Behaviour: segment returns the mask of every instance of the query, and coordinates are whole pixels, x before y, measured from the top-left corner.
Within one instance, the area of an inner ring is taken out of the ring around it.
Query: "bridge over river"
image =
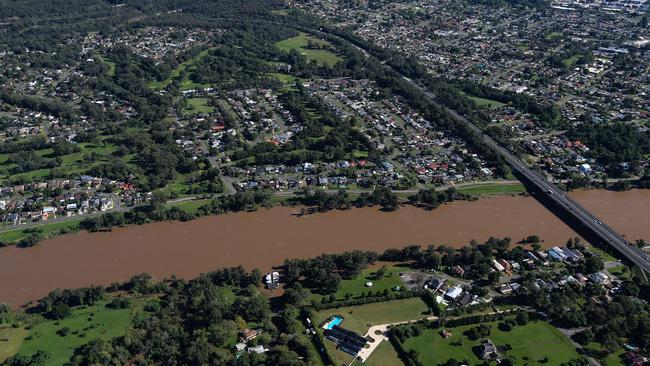
[[[562,190],[537,171],[531,168],[523,161],[502,146],[465,117],[452,110],[437,103],[434,95],[412,80],[403,76],[405,80],[418,89],[434,103],[447,111],[455,118],[465,123],[468,127],[481,136],[482,140],[490,147],[503,156],[510,166],[530,185],[539,191],[547,202],[553,205],[557,212],[561,213],[562,218],[576,230],[585,234],[594,244],[608,245],[614,248],[630,262],[640,268],[645,275],[650,272],[650,260],[649,256],[630,243],[621,235],[581,205],[571,198]]]

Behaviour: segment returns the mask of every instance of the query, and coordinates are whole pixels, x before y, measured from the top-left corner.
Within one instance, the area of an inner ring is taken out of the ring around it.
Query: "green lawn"
[[[276,78],[285,84],[292,85],[299,81],[303,81],[304,79],[297,77],[296,76],[284,73],[270,73],[269,76]]]
[[[337,349],[334,343],[328,340],[325,340],[324,343],[326,349],[328,353],[332,359],[334,365],[337,366],[349,365],[353,361],[353,357],[347,353]]]
[[[77,152],[61,156],[61,165],[55,168],[65,175],[74,174],[84,174],[92,167],[112,159],[111,154],[117,150],[117,146],[110,143],[105,139],[97,143],[81,143],[77,145],[81,150]],[[0,157],[0,182],[12,178],[21,176],[26,178],[29,182],[37,179],[42,180],[50,175],[50,169],[40,169],[12,175],[8,172],[17,165],[7,162],[9,156],[5,154]],[[35,154],[50,159],[54,158],[52,148],[33,151]]]
[[[460,192],[472,195],[507,195],[518,194],[526,192],[524,185],[520,183],[493,183],[489,184],[480,184],[469,186],[459,187],[458,190]]]
[[[609,354],[605,357],[600,359],[602,366],[624,366],[625,364],[620,356],[625,355],[626,351],[622,349],[618,349],[620,350],[613,352]],[[606,352],[601,344],[597,342],[591,342],[583,347],[597,354],[602,354],[607,353]]]
[[[99,58],[102,62],[108,66],[109,68],[107,72],[107,75],[111,77],[115,76],[116,70],[116,66],[115,62],[105,57],[100,55]]]
[[[208,98],[188,98],[187,101],[187,106],[183,110],[184,113],[191,114],[196,114],[201,113],[206,114],[214,112],[214,106],[208,105]]]
[[[507,351],[506,355],[513,356],[517,359],[517,364],[538,365],[558,365],[579,356],[577,352],[569,340],[565,337],[555,328],[546,322],[535,321],[523,326],[518,326],[508,332],[498,330],[497,326],[498,322],[486,323],[492,326],[491,333],[489,337],[498,347],[507,344],[512,345],[512,350]],[[477,364],[481,362],[472,350],[474,346],[479,345],[483,339],[472,341],[464,336],[463,332],[477,325],[469,325],[455,328],[446,328],[454,334],[445,340],[441,337],[438,330],[427,330],[419,336],[408,339],[404,344],[407,350],[414,349],[419,353],[421,361],[426,365],[436,365],[446,362],[450,357],[460,361],[467,359],[470,364]],[[548,356],[548,363],[539,362]]]
[[[198,199],[200,200],[181,201],[183,202],[171,203],[167,205],[170,206],[177,207],[191,213],[195,213],[198,209],[200,207],[210,202],[212,200],[210,199]]]
[[[619,352],[615,352],[609,355],[603,360],[602,365],[605,366],[624,366],[624,364],[621,358],[621,356],[625,354],[624,350]]]
[[[341,281],[339,289],[335,294],[337,299],[344,299],[348,294],[353,298],[358,297],[362,294],[370,291],[374,292],[387,290],[392,291],[397,286],[404,287],[399,277],[399,272],[404,271],[404,268],[394,267],[385,267],[385,275],[380,279],[376,279],[376,274],[379,268],[367,269],[362,271],[360,275],[353,279],[345,280]],[[366,282],[373,282],[373,287],[366,287]],[[319,300],[323,296],[313,295]]]
[[[562,37],[562,33],[558,32],[552,32],[548,34],[544,37],[547,40],[554,40]]]
[[[505,104],[501,102],[489,99],[477,97],[469,95],[467,96],[474,101],[479,108],[485,107],[490,108],[499,108],[503,106],[505,106]]]
[[[592,245],[588,245],[587,247],[589,248],[590,252],[591,252],[597,256],[598,256],[605,262],[614,262],[618,260],[610,254],[606,252],[602,249]]]
[[[75,309],[71,317],[58,321],[44,320],[32,328],[19,350],[19,354],[30,355],[40,350],[47,351],[51,355],[45,365],[63,365],[69,360],[76,348],[96,338],[109,339],[122,335],[130,323],[131,315],[131,309],[110,310],[101,304],[90,307]],[[70,332],[65,338],[55,333],[64,326],[70,328]]]
[[[368,156],[368,151],[360,150],[354,150],[352,156],[353,154],[353,157],[358,159],[359,158],[367,158]]]
[[[180,197],[184,197],[189,196],[188,191],[191,185],[188,181],[189,176],[182,174],[177,174],[175,180],[170,182],[162,189],[167,195],[175,198]]]
[[[44,237],[51,237],[60,234],[61,230],[65,229],[69,231],[74,231],[78,229],[79,223],[82,219],[71,219],[73,220],[59,222],[47,223],[47,220],[42,224],[33,227],[30,229],[38,229]],[[29,232],[25,232],[26,228],[22,229],[19,228],[0,232],[0,242],[7,243],[15,243],[33,234]]]
[[[7,358],[16,354],[20,348],[22,344],[24,339],[27,335],[28,331],[23,328],[13,328],[8,325],[2,325],[0,328],[0,363],[4,362]]]
[[[631,275],[630,269],[627,266],[623,265],[619,265],[621,266],[616,266],[608,269],[610,270],[607,270],[613,275],[617,277],[622,280],[625,280],[630,279]]]
[[[572,57],[565,59],[562,61],[565,66],[565,67],[569,68],[575,65],[582,55],[573,55]]]
[[[287,51],[296,50],[300,53],[306,56],[308,60],[314,60],[320,64],[334,65],[342,59],[340,57],[328,50],[314,49],[309,49],[307,48],[309,41],[322,45],[330,45],[329,42],[312,37],[304,33],[300,33],[300,35],[276,43],[276,46],[282,50]]]
[[[359,366],[363,365],[368,366],[404,366],[403,362],[400,360],[398,355],[391,343],[387,341],[382,341],[379,346],[364,363],[358,361],[353,364]]]
[[[187,60],[179,65],[176,69],[172,70],[169,77],[162,81],[152,81],[147,84],[149,88],[157,90],[163,89],[176,80],[178,80],[183,72],[187,71],[186,76],[180,82],[180,88],[184,90],[188,89],[205,88],[211,86],[208,84],[202,84],[193,82],[189,77],[196,61],[204,57],[212,50],[217,47],[212,47],[201,52],[194,57]]]
[[[318,325],[333,315],[341,315],[345,318],[341,326],[354,331],[363,335],[368,330],[369,326],[382,324],[421,319],[428,316],[428,306],[418,297],[406,299],[361,305],[324,310],[316,313],[314,317],[314,322]]]

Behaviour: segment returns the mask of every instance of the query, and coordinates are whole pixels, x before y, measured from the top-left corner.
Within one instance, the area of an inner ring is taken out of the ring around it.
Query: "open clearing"
[[[61,162],[60,166],[54,168],[63,175],[76,174],[84,174],[92,167],[108,161],[113,158],[112,154],[117,150],[116,146],[107,141],[108,137],[95,143],[91,142],[77,144],[81,151],[59,156]],[[47,168],[21,172],[12,172],[17,166],[17,164],[10,162],[11,154],[0,154],[0,183],[4,183],[7,180],[22,177],[28,181],[43,179],[50,175],[51,169]],[[33,154],[48,159],[56,158],[53,148],[46,148],[48,149],[35,150]],[[127,164],[126,157],[123,158]]]
[[[320,64],[334,65],[342,59],[340,57],[328,50],[314,49],[307,48],[310,41],[321,46],[330,45],[329,42],[312,37],[304,33],[300,33],[299,35],[276,43],[277,47],[285,51],[297,50],[300,53],[306,56],[308,60],[314,60]]]
[[[48,352],[50,356],[44,365],[63,365],[70,359],[76,348],[95,338],[109,339],[122,335],[131,321],[131,309],[123,309],[117,310],[107,309],[102,303],[89,307],[74,309],[71,316],[60,321],[46,320],[42,321],[32,328],[20,347],[19,354],[30,355],[40,350]],[[57,331],[67,326],[71,330],[67,336],[58,336]]]
[[[189,59],[182,63],[175,69],[171,72],[169,77],[162,81],[152,81],[147,84],[149,88],[157,90],[163,89],[176,80],[180,82],[180,87],[182,90],[208,87],[211,85],[196,83],[192,81],[189,76],[192,72],[196,61],[204,57],[212,50],[217,47],[212,47],[201,52],[194,57]],[[181,81],[180,78],[182,73],[185,75]]]
[[[206,114],[214,112],[214,106],[208,105],[208,98],[188,98],[187,101],[187,106],[183,110],[184,113],[191,114],[196,114],[201,113]]]
[[[464,193],[474,195],[497,195],[520,194],[526,192],[525,186],[521,183],[492,183],[488,184],[480,184],[461,187],[458,188],[458,191]]]
[[[200,207],[209,203],[212,199],[199,199],[197,200],[191,200],[172,203],[168,204],[168,206],[172,207],[176,207],[190,213],[196,213],[199,207]]]
[[[382,341],[381,343],[364,363],[358,361],[353,364],[357,366],[363,365],[368,366],[404,366],[403,362],[399,358],[399,357],[396,351],[390,342],[386,341]]]
[[[334,295],[337,299],[342,300],[348,295],[353,298],[361,297],[361,295],[370,291],[374,293],[378,291],[382,292],[386,290],[393,292],[396,286],[404,287],[399,277],[399,272],[406,270],[406,268],[392,267],[386,267],[384,276],[380,278],[377,277],[377,272],[379,268],[366,269],[362,271],[360,275],[353,279],[342,280],[338,290]],[[372,282],[372,287],[367,287],[366,282]],[[314,295],[314,297],[319,300],[324,296]]]
[[[505,354],[516,357],[517,361],[531,365],[559,365],[579,356],[570,341],[551,325],[542,321],[533,321],[524,326],[517,326],[509,332],[502,331],[497,328],[498,322],[486,323],[492,327],[489,337],[497,347],[508,344],[513,348]],[[440,329],[430,329],[425,331],[418,337],[409,338],[404,344],[406,350],[416,350],[424,365],[436,365],[446,362],[451,358],[461,361],[466,359],[471,364],[479,364],[481,361],[472,350],[474,346],[479,345],[485,338],[473,341],[464,336],[463,333],[477,324],[453,328],[445,328],[454,335],[444,340],[439,333]],[[549,357],[547,362],[542,362],[545,357]]]
[[[501,102],[498,101],[485,98],[478,97],[470,95],[467,95],[470,99],[474,101],[479,108],[485,107],[490,108],[499,108],[505,106],[505,104]]]
[[[428,308],[424,302],[418,297],[407,299],[361,305],[357,306],[345,307],[324,310],[315,314],[314,321],[317,326],[332,316],[337,315],[342,315],[344,319],[341,326],[345,328],[364,335],[370,326],[397,322],[421,319],[428,316]]]
[[[59,222],[45,223],[31,228],[31,230],[27,228],[18,228],[0,232],[0,242],[7,244],[15,243],[33,234],[35,229],[37,231],[45,237],[51,237],[60,234],[62,230],[69,232],[78,230],[79,222],[83,220],[81,218],[73,220],[68,220]]]
[[[23,328],[14,328],[8,325],[2,325],[0,328],[0,363],[4,362],[8,357],[12,356],[17,353],[21,346],[25,337],[28,335],[28,331]]]

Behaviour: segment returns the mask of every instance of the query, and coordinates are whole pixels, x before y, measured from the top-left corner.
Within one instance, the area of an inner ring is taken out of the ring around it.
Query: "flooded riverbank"
[[[515,241],[533,233],[543,238],[547,246],[560,244],[576,234],[532,197],[503,197],[482,198],[472,202],[455,202],[430,212],[407,206],[395,212],[385,213],[376,208],[368,208],[337,211],[301,217],[294,215],[300,209],[280,207],[252,212],[200,218],[189,222],[168,222],[119,228],[107,233],[82,233],[54,238],[29,249],[7,248],[0,250],[0,302],[6,301],[15,306],[41,297],[57,287],[68,288],[123,281],[138,273],[149,272],[160,280],[173,274],[187,279],[220,267],[242,265],[249,269],[256,267],[266,270],[288,258],[301,258],[355,249],[380,251],[412,244],[445,244],[457,247],[467,245],[472,238],[482,242],[491,236],[510,237]],[[650,191],[609,192],[603,191],[582,191],[574,194],[576,199],[630,239],[650,238]]]

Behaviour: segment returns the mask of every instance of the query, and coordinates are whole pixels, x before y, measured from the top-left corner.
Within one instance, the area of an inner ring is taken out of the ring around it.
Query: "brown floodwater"
[[[560,244],[577,234],[554,216],[533,198],[500,196],[469,202],[457,202],[428,211],[406,206],[395,212],[387,213],[374,208],[353,209],[299,217],[295,215],[297,208],[280,207],[253,212],[207,217],[188,222],[168,222],[126,227],[103,233],[81,233],[54,238],[28,249],[9,247],[0,250],[0,301],[17,306],[42,297],[55,288],[71,288],[99,284],[103,285],[126,280],[136,274],[147,272],[159,279],[173,275],[186,279],[220,267],[242,265],[249,269],[256,267],[266,270],[282,263],[285,258],[301,258],[356,249],[380,251],[412,244],[445,244],[458,247],[468,244],[472,238],[482,242],[491,236],[519,239],[531,234],[539,235],[547,246]],[[575,198],[629,238],[650,238],[650,191],[633,191],[625,192],[583,191],[572,194]]]

